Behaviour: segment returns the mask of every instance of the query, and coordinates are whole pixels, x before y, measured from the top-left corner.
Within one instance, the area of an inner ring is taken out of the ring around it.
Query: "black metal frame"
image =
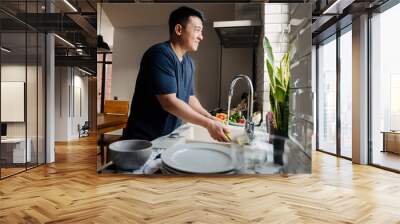
[[[372,47],[371,36],[372,38],[371,28],[371,24],[372,14],[370,11],[368,14],[368,37],[367,35],[368,41],[368,48],[367,59],[368,63],[367,76],[367,83],[368,87],[367,91],[368,93],[367,98],[367,109],[368,107],[367,118],[368,122],[367,127],[367,132],[368,138],[367,136],[368,146],[368,154],[367,156],[368,164],[373,164],[372,161],[372,155],[373,151],[372,146],[372,115],[371,110],[372,112],[371,93],[372,88],[371,81],[371,75],[372,67],[371,63]]]
[[[107,61],[106,58],[107,58],[106,55],[108,54],[112,54],[112,52],[97,52],[97,56],[98,54],[102,54],[102,61],[97,61],[97,64],[102,64],[101,81],[102,79],[101,94],[100,111],[102,114],[104,111],[105,91],[106,71],[106,64],[112,64],[112,61]]]
[[[316,146],[316,150],[319,151],[319,140],[318,142],[319,136],[319,109],[318,105],[319,99],[319,74],[318,76],[319,65],[318,61],[319,55],[319,44],[317,44],[315,49],[315,53],[316,57],[315,56],[315,61],[316,71],[315,69],[316,79],[315,81],[316,85],[316,98],[315,107],[316,115],[315,113],[316,129],[316,142],[315,140]]]
[[[104,104],[105,98],[105,91],[106,71],[105,72],[106,68],[106,64],[105,63],[106,59],[106,55],[107,54],[103,53],[103,57],[102,70],[102,74],[100,75],[102,75],[101,79],[102,77],[102,82],[101,91],[102,89],[101,96],[101,113],[105,112],[104,111],[104,106],[105,102]]]
[[[340,117],[341,110],[340,105],[341,101],[341,97],[340,93],[341,89],[340,86],[341,76],[340,53],[340,38],[344,33],[348,32],[348,27],[352,25],[350,24],[344,27],[336,26],[337,31],[333,34],[320,41],[316,46],[316,105],[316,149],[317,151],[322,152],[342,158],[349,160],[353,159],[342,155],[341,150],[341,115]],[[319,48],[321,43],[325,42],[329,42],[331,41],[336,41],[336,153],[329,152],[320,148],[319,145],[319,85],[319,62],[318,64],[319,56]],[[333,36],[335,36],[334,39],[330,40]]]
[[[46,35],[44,35],[44,41],[41,43],[44,44],[44,51],[42,51],[44,60],[43,78],[44,86],[44,122],[44,134],[43,138],[44,144],[44,159],[43,163],[39,163],[39,136],[39,107],[37,106],[36,111],[36,144],[37,142],[36,162],[31,164],[33,166],[28,166],[27,142],[28,138],[27,111],[27,92],[28,70],[27,66],[28,62],[28,34],[28,30],[33,30],[36,34],[36,93],[37,105],[38,105],[39,101],[39,81],[38,83],[39,71],[38,67],[39,65],[39,35],[40,31],[39,31],[25,23],[25,30],[21,33],[25,34],[25,73],[24,96],[24,109],[25,131],[25,169],[11,174],[3,177],[1,172],[2,168],[0,166],[0,180],[2,180],[26,171],[37,167],[41,165],[46,164],[47,160],[47,121],[47,80],[47,42],[46,37],[47,33],[42,33]],[[37,6],[37,12],[39,0],[36,0]],[[27,11],[27,6],[25,3],[25,11]],[[0,66],[2,59],[0,53]],[[0,43],[1,41],[1,36],[2,32],[0,32]],[[1,154],[1,143],[0,145],[0,156]],[[1,70],[0,72],[0,82],[1,80]],[[26,20],[27,15],[26,13],[25,18]],[[46,9],[47,12],[47,6]]]
[[[341,36],[341,32],[338,28],[336,31],[336,153],[340,158],[341,156],[341,106],[340,108],[341,102],[341,90],[340,85],[341,79],[341,75],[340,54],[340,50],[341,42],[340,38]]]

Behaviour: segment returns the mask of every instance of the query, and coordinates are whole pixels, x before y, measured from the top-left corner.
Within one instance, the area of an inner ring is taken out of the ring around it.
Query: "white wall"
[[[111,97],[116,96],[121,100],[127,100],[131,101],[134,91],[135,82],[138,74],[140,61],[145,51],[153,44],[168,40],[168,27],[164,25],[158,25],[154,26],[148,26],[125,28],[115,28],[114,33],[113,64],[113,71],[112,88]],[[195,83],[195,92],[200,101],[206,109],[213,109],[218,107],[219,75],[220,74],[219,65],[220,46],[218,37],[210,23],[205,23],[203,33],[204,39],[200,44],[199,51],[191,53],[193,59],[196,66]],[[246,74],[251,76],[252,70],[252,49],[223,49],[222,68],[222,107],[226,107],[227,101],[228,86],[232,78],[233,74],[240,73]],[[241,93],[245,89],[245,85],[240,84],[233,100],[234,104],[238,103]]]
[[[98,8],[97,12],[97,22],[98,26],[97,29],[97,33],[102,35],[103,37],[103,39],[109,46],[111,50],[113,47],[113,38],[114,28],[111,23],[107,15],[107,14],[101,6],[103,4],[97,4]]]
[[[292,23],[290,27],[289,40],[289,45],[293,52],[293,57],[291,60],[291,74],[292,74],[290,87],[289,106],[290,115],[289,126],[289,135],[292,140],[300,143],[306,153],[311,157],[313,131],[314,127],[313,120],[313,101],[312,78],[312,71],[311,67],[312,57],[312,45],[311,24],[312,20],[311,15],[311,3],[298,4],[289,4],[289,19],[293,21],[303,21],[298,24]],[[307,164],[309,169],[311,173],[311,164]]]
[[[265,31],[265,35],[270,41],[274,56],[275,62],[279,63],[283,55],[287,52],[288,48],[289,38],[288,39],[289,34],[287,29],[289,21],[289,8],[288,4],[274,3],[265,3],[264,19]],[[266,113],[270,111],[269,90],[269,77],[266,68],[264,68],[263,85],[263,90],[259,89],[259,94],[262,95],[263,101],[264,114],[263,117],[265,117]]]
[[[72,117],[72,122],[71,126],[72,128],[71,132],[72,138],[78,138],[79,136],[78,127],[77,129],[78,123],[81,127],[83,125],[85,121],[88,121],[88,77],[86,76],[81,76],[83,75],[79,71],[75,70],[74,77],[74,83],[73,81],[74,90],[72,98],[74,99],[72,103],[73,107],[72,112],[73,110]]]
[[[12,138],[24,138],[25,134],[30,141],[32,161],[36,162],[36,158],[39,158],[39,163],[44,163],[44,131],[45,119],[43,111],[44,107],[44,75],[40,66],[34,66],[22,64],[8,64],[6,63],[1,65],[1,81],[13,81],[24,82],[26,87],[26,107],[24,103],[21,113],[26,113],[26,120],[23,122],[7,122],[7,137]],[[10,108],[3,107],[1,110],[13,113],[12,112]],[[40,155],[37,157],[37,152]]]
[[[78,138],[78,124],[83,125],[84,122],[88,120],[88,78],[76,69],[69,67],[56,67],[56,82],[55,84],[56,88],[55,97],[55,122],[56,126],[55,130],[55,141],[67,141]],[[82,113],[80,115],[79,106],[81,105]],[[79,89],[81,97],[79,102]]]
[[[55,70],[55,141],[67,141],[68,139],[68,109],[69,104],[68,102],[69,98],[68,93],[69,78],[68,73],[68,67],[56,67]]]
[[[30,74],[36,74],[36,67],[14,64],[7,65],[1,65],[1,81],[11,81],[26,82],[25,75],[26,77],[26,71]],[[7,137],[25,137],[25,130],[26,122],[8,122],[7,129]],[[27,94],[28,98],[26,103],[31,103],[36,96],[36,88],[33,92],[29,91]],[[27,113],[28,120],[31,124],[31,120],[36,119],[36,114]],[[7,108],[0,108],[3,110],[7,110]],[[32,125],[27,126],[31,128]],[[36,82],[32,84],[36,85]],[[26,109],[30,111],[30,109]],[[34,115],[34,117],[31,116]],[[28,83],[31,84],[33,83]],[[36,103],[35,106],[36,108]]]

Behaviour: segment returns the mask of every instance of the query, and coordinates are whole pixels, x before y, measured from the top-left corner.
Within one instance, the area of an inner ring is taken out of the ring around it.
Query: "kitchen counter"
[[[137,170],[130,172],[124,172],[131,174],[156,174],[160,173],[160,169],[161,161],[160,156],[163,151],[170,147],[180,144],[190,143],[197,142],[195,143],[203,142],[219,144],[230,148],[233,151],[231,155],[235,163],[236,170],[235,174],[265,174],[288,173],[311,173],[311,159],[304,151],[300,145],[288,139],[285,142],[284,150],[280,151],[277,156],[282,156],[283,164],[281,165],[274,163],[274,152],[272,144],[267,143],[268,136],[265,131],[257,126],[255,132],[256,137],[254,141],[251,145],[240,145],[236,143],[220,143],[213,140],[208,134],[207,130],[199,126],[191,124],[185,124],[175,130],[173,135],[162,136],[152,141],[153,145],[153,152],[146,164]],[[244,133],[244,127],[229,126],[232,133],[233,140]],[[277,154],[275,151],[275,157]]]

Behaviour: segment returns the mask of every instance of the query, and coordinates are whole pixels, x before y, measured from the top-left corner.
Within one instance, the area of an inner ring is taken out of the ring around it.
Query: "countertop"
[[[285,139],[285,149],[274,153],[273,145],[267,142],[268,135],[264,129],[257,127],[255,131],[256,137],[251,145],[240,145],[236,143],[218,143],[212,140],[208,135],[207,130],[199,126],[191,124],[184,124],[173,132],[175,136],[168,135],[160,137],[152,141],[153,147],[153,152],[148,161],[140,168],[131,172],[123,172],[130,174],[160,174],[159,168],[161,163],[160,154],[166,149],[175,145],[193,142],[213,142],[219,144],[224,145],[232,150],[232,157],[235,162],[236,172],[233,174],[266,174],[289,173],[311,173],[311,159],[304,151],[299,144],[297,144],[289,139]],[[281,165],[274,163],[274,156],[282,156],[283,164]],[[229,127],[239,133],[244,133],[244,127]]]

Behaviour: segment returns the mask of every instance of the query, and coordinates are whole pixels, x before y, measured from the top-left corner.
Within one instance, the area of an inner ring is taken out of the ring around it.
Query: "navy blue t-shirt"
[[[135,92],[132,100],[130,113],[126,129],[124,131],[123,137],[126,139],[140,139],[151,140],[170,133],[181,125],[181,120],[163,109],[155,95],[176,93],[176,97],[188,103],[190,95],[194,94],[193,84],[194,66],[192,61],[189,55],[185,54],[181,62],[171,47],[170,42],[167,41],[153,46],[146,51],[141,60],[139,72],[136,83]]]

